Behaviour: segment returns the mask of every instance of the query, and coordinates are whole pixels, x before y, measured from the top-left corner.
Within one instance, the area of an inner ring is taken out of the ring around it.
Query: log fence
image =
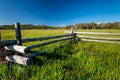
[[[20,25],[20,23],[15,23],[15,30],[16,36],[16,40],[0,40],[0,47],[1,47],[0,50],[0,56],[5,56],[5,60],[12,62],[15,62],[22,65],[30,65],[32,60],[31,57],[35,57],[36,56],[45,53],[43,52],[37,52],[31,53],[31,49],[47,45],[58,42],[68,40],[73,39],[77,36],[75,35],[77,34],[73,33],[63,35],[53,36],[48,36],[36,38],[30,38],[22,39]],[[49,40],[50,39],[56,39],[51,41],[45,42],[38,44],[27,46],[22,46],[22,43],[37,41]],[[1,50],[3,47],[5,51],[6,50],[8,52],[6,52],[2,50]],[[11,51],[15,54],[10,54],[9,51]]]
[[[30,65],[32,61],[32,59],[31,58],[44,53],[45,52],[36,52],[32,53],[31,50],[32,49],[43,46],[58,42],[67,40],[74,39],[77,37],[81,39],[83,41],[101,42],[116,43],[120,43],[120,38],[107,38],[91,36],[81,36],[81,34],[100,35],[120,36],[120,34],[116,33],[108,33],[92,32],[75,32],[72,28],[71,31],[66,31],[64,32],[68,34],[63,35],[53,36],[49,36],[34,38],[28,38],[22,39],[20,25],[20,23],[15,23],[15,30],[16,36],[16,40],[1,40],[1,32],[0,35],[0,56],[4,56],[5,60],[12,62],[15,62],[22,65]],[[51,41],[41,43],[28,46],[22,46],[22,43],[37,41],[49,40],[50,39],[56,39]]]

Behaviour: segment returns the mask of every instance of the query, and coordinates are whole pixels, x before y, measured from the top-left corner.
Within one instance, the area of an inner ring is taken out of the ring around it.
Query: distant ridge
[[[49,26],[45,25],[38,25],[26,24],[21,24],[21,29],[56,29],[56,27]],[[14,25],[2,25],[1,27],[0,25],[0,29],[14,29]]]
[[[59,28],[66,29],[71,29],[69,28],[74,27],[76,29],[120,29],[120,22],[110,22],[106,23],[98,22],[93,22],[89,23],[80,23],[73,25],[67,25]]]
[[[39,25],[25,24],[21,24],[21,29],[71,29],[71,27],[75,28],[76,29],[120,29],[120,22],[112,22],[106,23],[96,22],[93,22],[89,23],[80,23],[73,25],[61,25],[57,27],[53,26],[43,25]],[[0,29],[14,29],[14,25],[2,25],[1,24]]]

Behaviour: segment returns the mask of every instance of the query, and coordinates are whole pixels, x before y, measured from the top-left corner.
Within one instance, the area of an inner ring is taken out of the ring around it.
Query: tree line
[[[97,23],[93,22],[91,23],[80,23],[73,25],[69,25],[61,27],[56,27],[44,25],[39,25],[25,24],[21,24],[21,29],[71,29],[69,28],[73,27],[77,29],[120,29],[120,22],[106,23]],[[14,25],[2,25],[1,24],[0,29],[14,29]]]
[[[21,25],[21,29],[56,29],[56,27],[49,26],[45,25],[38,25],[26,24],[21,24],[20,27]],[[0,29],[15,29],[15,26],[13,25],[2,25],[1,27],[0,25]]]
[[[90,23],[81,23],[74,25],[69,25],[64,27],[60,27],[66,29],[71,29],[69,28],[73,27],[77,29],[120,29],[120,22],[106,23],[97,23],[94,22]]]

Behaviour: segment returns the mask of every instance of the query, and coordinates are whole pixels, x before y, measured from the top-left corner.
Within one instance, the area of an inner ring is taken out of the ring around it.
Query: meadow
[[[64,41],[60,42],[34,49],[34,51],[45,51],[45,53],[41,55],[34,58],[33,57],[33,61],[32,65],[28,66],[22,66],[18,64],[14,63],[10,63],[9,65],[5,64],[0,64],[0,79],[3,80],[120,80],[120,44],[105,43],[89,42],[79,41],[75,41],[67,40],[69,41]],[[34,30],[22,30],[22,38],[28,38],[45,36],[49,36],[65,34],[64,31],[66,30],[57,30],[59,29],[53,30],[38,30],[32,29]],[[15,39],[15,34],[14,30],[1,30],[2,40],[6,40],[11,39],[9,40]],[[104,29],[106,30],[79,30],[77,31],[96,32],[105,32],[116,33],[120,33],[120,30],[111,30],[113,29],[108,30]],[[34,44],[44,42],[42,41],[38,41],[34,42],[25,43],[22,45],[26,46]],[[115,36],[103,36],[106,37],[111,37],[116,38]],[[120,36],[116,36],[119,38],[120,38]],[[98,36],[100,35],[95,35]]]

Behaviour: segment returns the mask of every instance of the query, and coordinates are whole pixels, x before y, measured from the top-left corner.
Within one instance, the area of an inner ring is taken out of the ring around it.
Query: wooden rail
[[[71,36],[70,38],[66,38],[55,40],[43,43],[39,44],[31,45],[33,46],[29,46],[25,49],[27,50],[39,47],[47,45],[58,42],[66,40],[71,39]]]
[[[95,42],[103,42],[107,43],[105,42],[109,43],[113,43],[120,44],[120,42],[110,41],[101,40],[97,40],[85,39],[81,39],[82,41]]]
[[[1,40],[0,42],[0,46],[7,46],[17,44],[17,41],[15,40]]]
[[[22,39],[23,44],[25,42],[38,41],[46,40],[51,39],[60,38],[64,37],[73,36],[75,35],[75,33],[73,34],[68,34],[56,36],[50,36],[37,38],[32,38]]]
[[[114,41],[120,41],[120,38],[103,38],[99,37],[87,36],[76,36],[83,39],[90,39],[97,40],[101,40]]]
[[[120,36],[120,34],[118,33],[107,33],[95,32],[75,32],[73,33],[80,34],[93,34],[106,35],[110,35],[113,36],[111,35],[116,36]],[[65,33],[71,33],[71,31],[65,31]]]

